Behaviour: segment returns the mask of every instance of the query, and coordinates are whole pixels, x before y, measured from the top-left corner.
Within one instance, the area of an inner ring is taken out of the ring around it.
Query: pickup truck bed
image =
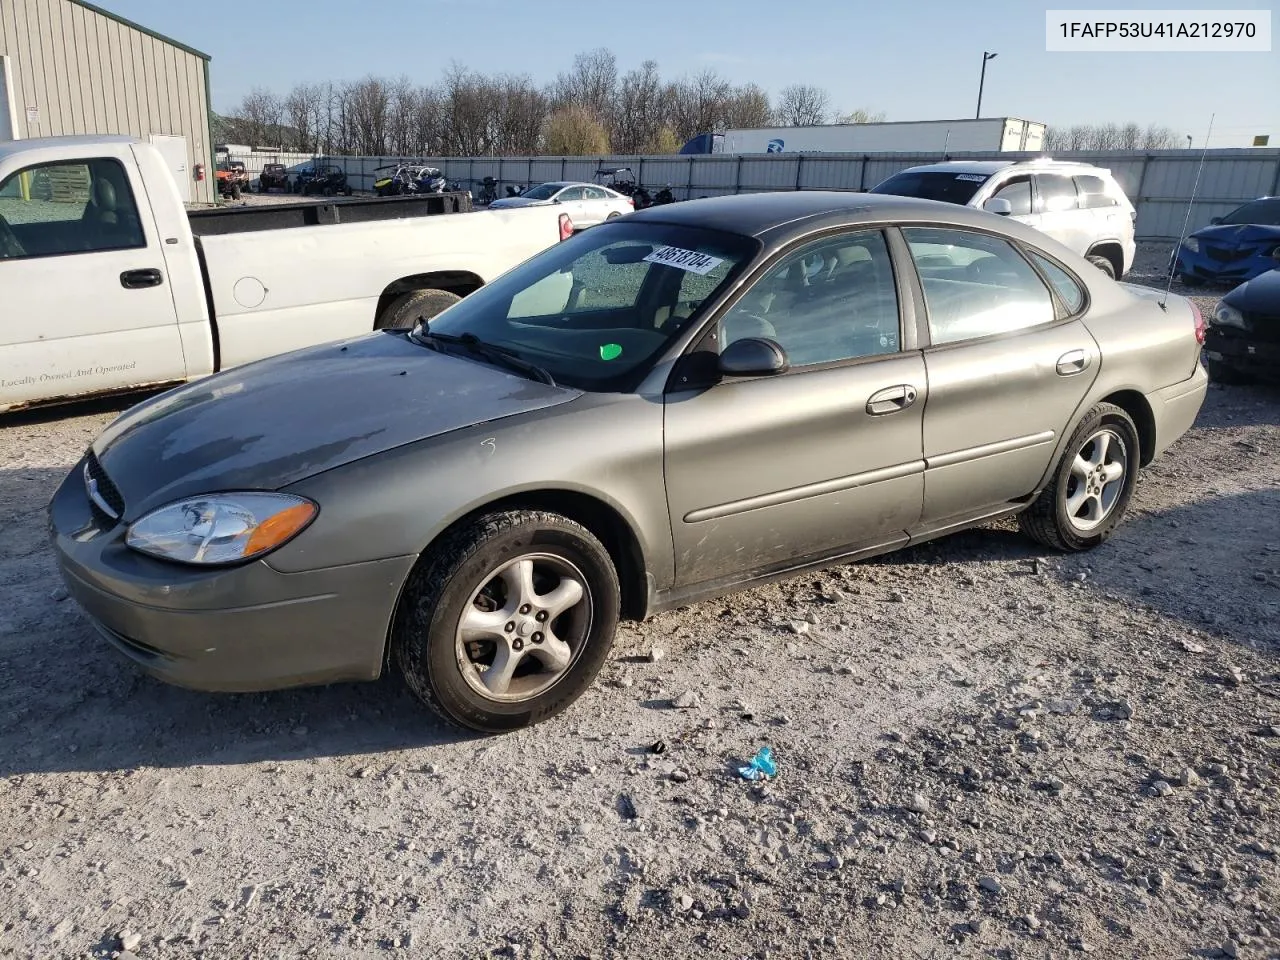
[[[472,212],[471,196],[463,192],[383,198],[364,198],[322,203],[303,202],[257,207],[215,208],[187,211],[193,234],[198,237],[235,233],[240,234],[297,227],[370,222],[422,217],[451,213]]]

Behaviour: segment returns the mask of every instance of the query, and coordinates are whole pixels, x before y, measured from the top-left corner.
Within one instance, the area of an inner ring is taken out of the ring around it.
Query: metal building
[[[166,155],[185,200],[208,203],[216,200],[209,84],[209,56],[81,0],[0,0],[0,141],[62,135],[108,134],[129,135],[151,140]],[[196,181],[197,164],[205,169],[204,181]]]

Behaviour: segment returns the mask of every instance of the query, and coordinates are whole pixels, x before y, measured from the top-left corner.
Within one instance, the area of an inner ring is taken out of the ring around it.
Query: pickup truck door
[[[137,167],[110,156],[34,165],[15,172],[0,183],[0,373],[0,409],[34,401],[58,399],[152,383],[178,381],[187,375],[172,287],[168,281],[161,241]]]

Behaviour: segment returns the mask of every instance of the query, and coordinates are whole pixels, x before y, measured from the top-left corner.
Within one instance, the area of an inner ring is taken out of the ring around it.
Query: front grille
[[[113,525],[123,516],[125,503],[122,495],[103,469],[95,454],[91,450],[86,457],[84,475],[86,490],[96,519],[103,525]]]
[[[1204,246],[1204,252],[1209,258],[1219,262],[1230,262],[1251,257],[1254,252],[1252,249],[1231,249],[1209,246]]]

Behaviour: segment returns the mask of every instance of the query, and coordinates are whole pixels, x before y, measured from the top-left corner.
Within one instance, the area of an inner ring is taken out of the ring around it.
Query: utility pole
[[[985,73],[987,62],[995,58],[999,54],[992,52],[983,51],[983,55],[978,96],[977,109],[975,115],[975,119],[980,119],[983,89],[985,82]]]

